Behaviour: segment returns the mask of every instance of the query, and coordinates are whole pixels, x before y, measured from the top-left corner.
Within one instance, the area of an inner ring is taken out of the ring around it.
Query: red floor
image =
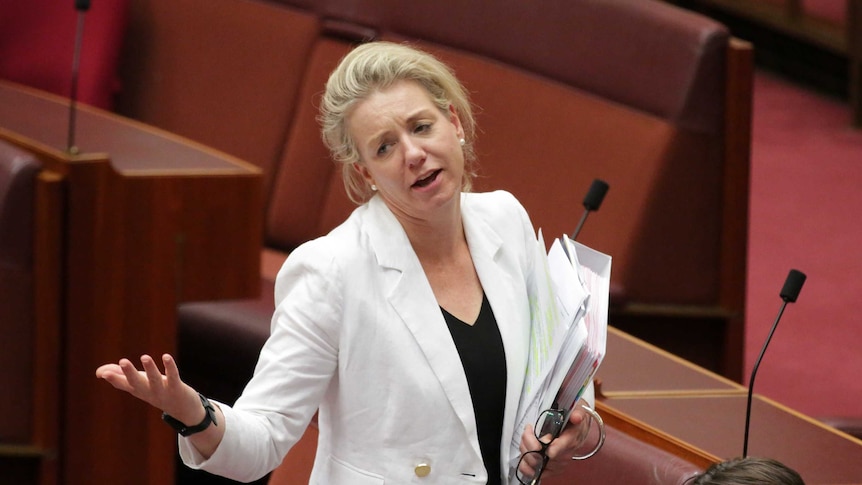
[[[765,73],[758,73],[755,80],[752,161],[746,362],[749,373],[780,307],[779,291],[789,270],[795,268],[806,273],[808,278],[796,303],[788,305],[758,372],[755,391],[812,416],[862,416],[862,318],[857,316],[862,312],[862,131],[849,128],[849,109],[842,103],[807,91]]]

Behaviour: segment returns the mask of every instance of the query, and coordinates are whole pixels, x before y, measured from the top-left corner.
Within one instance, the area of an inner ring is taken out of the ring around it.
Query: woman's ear
[[[456,130],[456,134],[458,138],[464,138],[465,136],[458,114],[453,104],[449,104],[449,109],[448,107],[449,114],[449,118],[450,122],[454,125]]]
[[[373,179],[371,175],[367,169],[362,163],[358,162],[354,162],[353,167],[360,175],[370,185],[374,185]]]

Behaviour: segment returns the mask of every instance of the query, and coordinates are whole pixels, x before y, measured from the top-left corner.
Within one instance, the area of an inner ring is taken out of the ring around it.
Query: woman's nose
[[[424,148],[415,140],[407,138],[402,144],[404,151],[405,160],[409,167],[413,167],[421,164],[425,160],[426,154]]]

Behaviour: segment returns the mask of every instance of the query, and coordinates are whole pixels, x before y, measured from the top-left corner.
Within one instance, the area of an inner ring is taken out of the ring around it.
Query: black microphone
[[[798,270],[791,269],[780,292],[780,296],[783,300],[780,309],[759,355],[754,365],[749,383],[746,413],[743,450],[742,457],[747,457],[750,421],[753,390],[756,374],[767,347],[776,329],[778,323],[783,313],[787,303],[791,303],[796,302],[800,291],[806,279],[806,275]]]
[[[571,238],[574,241],[577,237],[585,222],[590,212],[598,210],[610,186],[604,181],[600,179],[595,179],[592,183],[583,201],[583,205],[585,210]]]
[[[73,56],[71,86],[70,91],[70,103],[69,120],[67,144],[67,152],[74,155],[78,153],[78,149],[75,145],[75,130],[78,77],[80,60],[80,55],[83,37],[84,23],[85,13],[90,9],[90,0],[75,0],[75,8],[78,12],[77,19],[76,37]]]

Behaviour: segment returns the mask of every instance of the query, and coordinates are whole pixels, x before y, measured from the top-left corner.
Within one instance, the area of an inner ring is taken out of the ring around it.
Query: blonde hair
[[[475,127],[471,106],[465,89],[457,79],[451,69],[431,54],[403,44],[381,41],[359,45],[346,55],[329,77],[321,103],[319,119],[322,130],[322,137],[334,161],[341,165],[343,182],[348,195],[354,203],[361,204],[371,198],[373,192],[358,172],[351,165],[360,161],[357,149],[347,130],[346,120],[352,108],[359,102],[377,90],[384,89],[398,81],[405,80],[416,81],[429,92],[433,101],[442,112],[447,113],[451,105],[461,121],[465,142],[463,148],[465,160],[464,178],[462,182],[462,190],[469,191],[472,185],[475,157],[473,150]]]

